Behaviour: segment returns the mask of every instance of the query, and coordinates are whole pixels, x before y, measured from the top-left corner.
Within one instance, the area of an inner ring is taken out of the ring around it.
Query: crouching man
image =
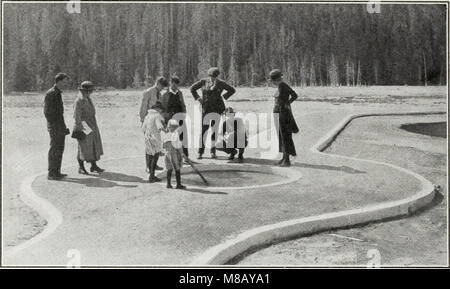
[[[248,144],[248,135],[243,119],[239,117],[236,117],[235,112],[230,106],[225,110],[222,124],[219,130],[219,136],[218,141],[216,144],[216,149],[224,152],[229,154],[228,160],[233,160],[238,153],[238,158],[239,162],[243,162],[244,157],[243,156],[245,148]]]

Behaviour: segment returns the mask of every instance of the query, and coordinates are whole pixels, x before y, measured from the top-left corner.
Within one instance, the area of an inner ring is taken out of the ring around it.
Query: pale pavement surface
[[[206,249],[246,230],[260,226],[299,217],[360,207],[371,204],[400,199],[412,195],[420,189],[418,182],[407,175],[386,167],[354,161],[345,161],[326,156],[311,155],[309,148],[348,114],[372,111],[400,111],[389,106],[381,104],[366,110],[363,106],[320,104],[296,102],[294,106],[296,118],[301,130],[295,137],[298,155],[292,168],[302,173],[302,178],[296,183],[260,190],[218,192],[166,190],[163,186],[145,183],[144,157],[134,157],[122,160],[101,161],[100,165],[108,170],[101,177],[76,175],[75,156],[76,147],[73,140],[68,137],[63,166],[69,175],[68,181],[50,182],[40,175],[32,185],[37,193],[55,205],[63,213],[63,223],[47,238],[27,248],[8,260],[3,260],[5,265],[64,265],[68,262],[67,251],[72,248],[81,251],[81,265],[160,265],[187,264]],[[8,188],[12,189],[25,176],[45,170],[48,137],[43,120],[39,123],[31,117],[26,118],[27,130],[17,130],[8,125],[15,119],[16,109],[5,110],[4,137],[4,151],[15,152],[5,157],[4,167],[13,168],[4,173]],[[97,116],[102,134],[107,159],[143,155],[143,140],[139,129],[129,116],[133,109],[100,108]],[[251,110],[258,111],[268,111],[267,103],[254,103]],[[255,158],[257,152],[247,152],[248,161],[260,164]],[[12,148],[19,139],[24,147],[20,152]],[[405,111],[424,110],[420,107],[404,107]],[[69,119],[71,111],[67,110],[65,118]],[[261,162],[267,166],[271,162]]]

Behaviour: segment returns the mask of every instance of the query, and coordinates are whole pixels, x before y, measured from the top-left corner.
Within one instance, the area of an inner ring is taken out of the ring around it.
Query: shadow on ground
[[[136,185],[121,185],[115,182],[104,180],[100,178],[79,178],[81,179],[67,177],[59,181],[63,182],[74,183],[87,186],[88,187],[109,188],[116,187],[133,188],[138,186]]]
[[[141,183],[146,183],[148,182],[139,177],[113,172],[103,172],[97,175],[88,175],[93,177],[83,178],[74,178],[68,177],[61,180],[63,182],[75,183],[87,186],[87,187],[91,187],[108,188],[116,187],[133,188],[138,186],[136,185],[123,185],[116,183],[118,182]]]
[[[359,170],[346,166],[335,166],[315,164],[310,164],[304,163],[296,162],[291,164],[292,167],[296,167],[314,169],[326,170],[339,171],[351,174],[360,174],[365,173],[367,172]],[[265,165],[274,166],[278,165],[276,160],[262,159],[247,158],[249,159],[244,159],[243,165],[244,164],[252,164]],[[238,163],[238,161],[237,160],[233,160],[228,162],[229,163]]]

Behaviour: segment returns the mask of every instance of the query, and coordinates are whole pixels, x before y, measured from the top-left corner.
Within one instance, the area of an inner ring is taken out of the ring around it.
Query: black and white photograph
[[[448,243],[448,1],[373,1],[338,2],[236,1],[132,1],[2,1],[1,267],[9,268],[229,268],[432,268],[449,266]],[[179,284],[271,283],[270,274],[205,276],[184,274],[175,281]]]

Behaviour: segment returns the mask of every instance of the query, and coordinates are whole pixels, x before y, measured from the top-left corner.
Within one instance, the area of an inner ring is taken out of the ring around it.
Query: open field
[[[35,236],[46,226],[46,221],[25,205],[19,198],[19,187],[24,178],[46,170],[47,162],[48,139],[43,112],[43,93],[7,94],[3,96],[3,154],[2,163],[3,245],[5,249],[11,248]],[[299,162],[304,184],[310,186],[318,172],[322,176],[332,175],[333,169],[314,170],[308,161],[308,150],[312,144],[345,116],[353,113],[374,112],[425,111],[445,111],[447,106],[446,87],[382,87],[296,88],[301,99],[292,105],[302,131],[295,139],[299,155],[294,161]],[[366,146],[363,139],[355,143],[351,142],[361,129],[355,131],[349,126],[349,131],[342,135],[343,145],[339,141],[329,149],[339,154],[366,156],[397,161],[400,166],[410,168],[437,183],[444,183],[446,164],[441,161],[446,151],[445,140],[429,139],[414,135],[406,140],[392,135],[386,138],[384,129],[373,131],[370,148]],[[132,90],[97,91],[93,96],[97,109],[97,118],[103,139],[106,159],[143,155],[143,142],[138,124],[138,112],[142,91]],[[377,233],[372,233],[373,243],[376,236],[390,236],[394,232],[409,239],[411,234],[419,238],[409,247],[432,255],[413,258],[410,251],[401,256],[393,253],[404,243],[399,239],[394,239],[388,244],[378,243],[380,248],[386,248],[387,264],[400,263],[399,258],[405,264],[432,263],[434,259],[440,264],[445,253],[443,249],[446,233],[442,228],[445,223],[447,197],[444,193],[443,199],[436,207],[430,208],[428,212],[413,218],[394,221],[391,226],[383,223],[351,230],[363,240],[372,228],[377,228]],[[138,195],[128,187],[136,180],[134,176],[145,178],[143,157],[134,161],[137,165],[124,161],[123,167],[130,168],[134,173],[133,177],[115,176],[101,180],[80,182],[79,193],[92,186],[92,182],[102,188],[114,188],[95,197],[82,198],[69,191],[63,192],[54,191],[49,197],[54,198],[60,206],[70,210],[65,198],[76,198],[75,208],[82,209],[84,201],[91,202],[92,208],[86,212],[70,212],[82,218],[99,214],[105,217],[111,208],[96,206],[102,201],[100,196],[115,191],[126,195],[115,200],[127,208],[120,214],[132,223],[136,221],[127,214],[133,210],[133,198],[137,198],[142,205],[147,203],[139,198],[145,198],[146,189],[140,187]],[[274,88],[238,88],[236,95],[226,103],[241,112],[271,112]],[[303,238],[290,245],[286,256],[279,259],[280,264],[287,261],[291,264],[310,264],[309,255],[291,259],[292,254],[297,254],[302,247],[315,246],[315,239]],[[67,137],[63,166],[70,177],[77,178],[75,167],[76,141]],[[337,257],[330,261],[322,254],[327,254],[329,239],[320,239],[318,249],[313,254],[321,254],[315,264],[327,262],[334,264],[353,264],[354,258],[343,261]],[[72,128],[72,106],[77,92],[66,92],[64,96],[66,124]],[[260,258],[256,253],[241,264],[266,264],[269,259],[277,262],[273,251],[261,252]],[[188,110],[193,106],[193,100],[188,91],[183,89]],[[391,143],[382,143],[394,137],[403,143],[400,149]],[[105,162],[105,167],[119,169],[120,163]],[[427,243],[427,237],[433,239],[433,244],[422,250],[420,244]],[[398,182],[397,186],[406,188],[415,185]],[[411,233],[411,227],[419,230],[420,234]],[[255,157],[254,152],[248,152],[248,156]],[[410,148],[410,142],[416,145],[415,149]],[[193,196],[183,196],[188,200],[192,200]],[[121,246],[111,245],[117,251]],[[114,234],[120,234],[120,230],[115,230]],[[404,121],[396,121],[399,126]],[[157,197],[150,194],[148,198]],[[322,238],[322,235],[311,238]],[[360,258],[358,263],[365,262]],[[186,215],[190,212],[186,207]],[[204,216],[209,216],[205,210]],[[404,153],[409,157],[402,157]],[[114,219],[110,225],[114,226]]]
[[[422,103],[427,104],[445,104],[446,94],[445,86],[430,86],[426,87],[416,86],[382,86],[350,87],[342,86],[340,87],[296,87],[295,90],[300,95],[298,101],[327,102],[334,103],[357,103],[361,104],[378,103],[407,104],[418,105]],[[140,99],[143,90],[130,89],[126,90],[116,90],[98,90],[96,93],[97,107],[122,107],[137,104]],[[253,88],[243,87],[238,89],[236,94],[230,99],[230,103],[239,102],[261,102],[272,101],[274,92],[273,87],[259,87]],[[23,93],[11,92],[4,95],[3,103],[5,107],[41,107],[43,102],[42,98],[46,91],[42,92],[35,92]],[[66,105],[72,104],[78,92],[74,91],[64,92],[64,101]],[[184,96],[190,99],[190,91],[186,88],[181,88]]]

